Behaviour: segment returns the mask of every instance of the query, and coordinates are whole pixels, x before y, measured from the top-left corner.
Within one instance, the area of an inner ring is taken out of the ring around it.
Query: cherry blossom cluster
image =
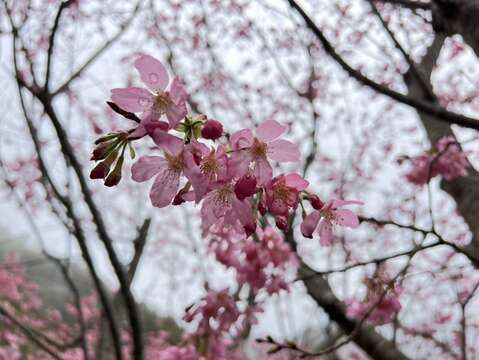
[[[452,180],[458,177],[467,176],[470,165],[467,158],[467,154],[463,151],[453,136],[445,136],[440,139],[434,148],[427,152],[418,156],[408,159],[412,167],[406,175],[407,180],[412,183],[418,185],[422,185],[427,183],[434,177],[441,176],[446,180]]]
[[[306,219],[303,235],[311,237],[316,225],[323,244],[331,244],[333,226],[337,224],[355,228],[359,223],[357,217],[349,210],[340,207],[361,202],[336,200],[324,204],[318,196],[307,191],[309,183],[297,173],[273,175],[272,161],[282,163],[300,162],[299,146],[281,137],[288,131],[289,127],[269,118],[253,129],[238,130],[229,137],[224,132],[222,124],[203,115],[192,116],[188,114],[186,103],[188,95],[180,79],[174,78],[171,82],[167,70],[159,61],[149,55],[141,55],[134,64],[147,88],[131,87],[112,90],[112,108],[124,117],[139,121],[137,128],[111,133],[98,139],[91,160],[99,161],[91,173],[91,178],[104,179],[106,186],[116,185],[120,181],[126,148],[134,159],[133,141],[149,136],[156,145],[160,155],[148,155],[140,157],[132,167],[132,179],[138,183],[154,179],[150,192],[152,205],[159,208],[190,202],[201,203],[202,228],[204,236],[226,230],[231,234],[246,236],[254,235],[259,221],[268,214],[273,217],[278,228],[284,231],[288,231],[290,218],[300,202]],[[306,217],[303,201],[309,201],[314,211]]]
[[[301,229],[305,237],[312,238],[314,233],[319,234],[321,245],[328,246],[334,242],[333,228],[337,225],[354,228],[359,225],[358,217],[344,206],[363,204],[357,201],[332,200],[325,202],[308,190],[309,182],[296,172],[273,174],[273,163],[296,163],[300,161],[300,152],[297,145],[283,138],[289,127],[271,119],[265,120],[254,129],[242,129],[230,135],[224,132],[223,124],[204,115],[190,115],[186,106],[188,95],[182,83],[177,77],[170,81],[167,70],[159,61],[149,55],[141,55],[134,64],[146,88],[131,87],[112,90],[110,107],[119,114],[138,123],[133,129],[111,133],[98,139],[92,157],[97,163],[90,175],[92,179],[103,179],[106,186],[116,186],[121,179],[126,149],[132,158],[136,156],[132,143],[144,138],[150,138],[156,146],[153,154],[141,156],[131,167],[131,177],[136,182],[153,181],[149,194],[152,205],[161,208],[192,202],[200,207],[202,236],[208,240],[208,248],[220,263],[235,271],[239,286],[246,285],[253,297],[262,290],[271,295],[287,289],[286,270],[298,264],[295,254],[279,230],[288,233],[293,215],[300,204],[303,218]],[[240,317],[254,323],[254,310],[240,312],[232,295],[225,289],[221,291],[209,290],[204,300],[187,311],[184,319],[197,325],[196,331],[187,337],[187,347],[170,347],[163,350],[162,359],[196,359],[191,345],[199,356],[205,356],[209,359],[225,358],[228,347],[228,334]],[[274,219],[277,229],[268,224],[270,219]]]

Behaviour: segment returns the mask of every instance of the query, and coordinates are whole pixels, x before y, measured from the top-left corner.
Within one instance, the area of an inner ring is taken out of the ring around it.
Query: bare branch
[[[433,118],[446,123],[458,125],[469,128],[479,130],[479,120],[455,113],[451,112],[436,104],[410,97],[395,91],[372,80],[365,76],[359,71],[352,68],[338,53],[323,33],[295,0],[287,0],[290,4],[301,16],[306,23],[307,27],[312,31],[320,42],[327,53],[352,77],[361,83],[384,95],[388,96],[393,99],[401,103],[411,106],[420,112],[433,116]]]

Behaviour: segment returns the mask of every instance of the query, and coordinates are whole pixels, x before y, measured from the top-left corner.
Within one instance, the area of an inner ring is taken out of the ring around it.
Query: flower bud
[[[122,155],[118,160],[113,170],[108,176],[105,180],[104,185],[110,187],[118,185],[121,179],[124,156]]]
[[[104,179],[108,174],[110,170],[111,166],[115,160],[118,154],[117,150],[115,150],[108,155],[106,159],[97,164],[92,170],[90,174],[90,178],[93,179]]]
[[[257,183],[256,178],[251,174],[247,173],[238,180],[235,185],[234,190],[237,197],[241,201],[250,196],[251,196],[256,193],[257,189],[256,187]]]
[[[112,145],[112,142],[103,142],[96,146],[94,150],[90,159],[95,161],[104,159],[107,156]]]
[[[256,230],[257,225],[255,224],[257,223],[250,223],[252,224],[248,224],[244,225],[244,230],[247,236],[249,236],[253,234]]]
[[[278,216],[274,219],[276,220],[276,225],[280,230],[287,231],[289,227],[288,220],[288,218],[284,216]]]
[[[223,127],[221,123],[215,120],[207,120],[203,126],[202,131],[201,129],[201,134],[203,138],[211,140],[215,140],[221,137],[223,133]]]
[[[324,204],[318,196],[314,194],[310,195],[309,196],[309,200],[312,206],[315,210],[320,210],[324,205]]]

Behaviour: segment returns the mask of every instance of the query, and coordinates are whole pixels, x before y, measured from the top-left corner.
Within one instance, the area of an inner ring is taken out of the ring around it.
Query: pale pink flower
[[[185,159],[186,164],[185,173],[192,185],[195,193],[196,202],[199,202],[204,196],[207,193],[214,188],[215,183],[227,180],[228,175],[227,166],[228,159],[225,147],[221,145],[216,149],[211,149],[205,145],[195,141],[193,141],[186,146]]]
[[[176,78],[172,81],[169,87],[169,91],[166,91],[169,83],[169,77],[166,69],[160,61],[148,55],[142,55],[133,63],[140,75],[141,79],[148,89],[138,87],[118,88],[111,90],[112,96],[112,101],[124,110],[131,112],[143,112],[143,119],[140,125],[134,133],[129,136],[140,137],[148,134],[148,125],[157,120],[163,115],[166,115],[169,123],[169,128],[175,129],[177,125],[187,114],[186,103],[187,94],[180,80]]]
[[[231,227],[238,233],[245,233],[249,235],[255,231],[256,227],[256,221],[253,212],[253,203],[251,197],[239,200],[234,191],[235,184],[233,180],[221,182],[215,183],[211,191],[204,198],[201,210],[201,214],[203,235],[207,235],[212,227],[218,229]]]
[[[186,167],[183,155],[184,149],[184,143],[178,138],[172,137],[166,142],[164,142],[164,157],[158,156],[142,156],[132,167],[132,178],[134,181],[141,182],[147,181],[156,175],[156,177],[150,192],[150,198],[153,206],[161,208],[170,205],[178,190],[181,176]]]
[[[333,243],[333,228],[335,224],[352,228],[356,228],[359,224],[359,219],[350,209],[342,209],[340,208],[347,205],[356,204],[360,205],[364,203],[358,201],[332,200],[327,203],[319,210],[315,210],[305,217],[301,225],[301,231],[304,237],[312,238],[313,233],[317,228],[320,238],[320,244],[327,247]]]
[[[248,172],[250,164],[253,163],[253,172],[260,186],[272,178],[272,168],[268,160],[269,159],[280,162],[298,162],[300,157],[298,146],[291,142],[283,139],[277,139],[288,130],[288,126],[283,125],[273,120],[267,120],[260,124],[256,129],[256,137],[250,129],[243,129],[233,134],[230,141],[233,152],[231,159],[231,164],[237,176],[241,176]]]

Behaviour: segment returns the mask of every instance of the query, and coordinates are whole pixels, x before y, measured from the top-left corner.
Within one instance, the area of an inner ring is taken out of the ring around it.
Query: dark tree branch
[[[410,0],[377,0],[378,2],[387,3],[407,8],[414,10],[422,9],[423,10],[430,10],[431,8],[431,2],[426,2]]]
[[[390,89],[386,86],[379,84],[365,76],[360,72],[354,69],[337,53],[335,49],[310,17],[305,12],[299,4],[294,0],[287,0],[290,4],[301,16],[306,23],[307,27],[311,30],[320,42],[327,53],[352,77],[361,83],[384,95],[388,96],[393,99],[401,103],[411,106],[420,112],[433,116],[434,119],[450,124],[454,124],[473,129],[479,130],[479,120],[455,113],[449,111],[433,103],[426,101],[410,97]]]
[[[393,32],[389,29],[388,25],[383,18],[381,14],[374,3],[374,0],[368,0],[373,12],[379,20],[382,26],[388,34],[395,46],[401,53],[409,66],[409,72],[415,77],[425,96],[428,101],[435,102],[437,98],[433,92],[429,82],[424,79],[422,75],[418,70],[416,65],[410,57],[403,47],[399,42]]]
[[[147,238],[151,223],[151,219],[147,218],[138,230],[138,234],[136,238],[133,243],[135,250],[134,256],[129,266],[128,273],[128,280],[130,284],[132,283],[138,267],[143,251],[145,247]]]
[[[44,87],[46,92],[48,92],[51,69],[52,63],[53,52],[55,40],[57,34],[60,21],[63,11],[69,7],[73,2],[75,0],[68,0],[61,3],[57,12],[52,29],[50,34],[49,43],[47,54],[47,61],[45,81]]]
[[[85,63],[78,68],[66,81],[50,94],[53,97],[66,90],[74,80],[81,76],[86,69],[92,64],[109,48],[123,35],[130,25],[136,16],[140,7],[142,1],[140,0],[137,4],[133,11],[131,16],[127,19],[125,23],[121,25],[120,30],[110,39],[106,41],[104,45],[97,49]]]

